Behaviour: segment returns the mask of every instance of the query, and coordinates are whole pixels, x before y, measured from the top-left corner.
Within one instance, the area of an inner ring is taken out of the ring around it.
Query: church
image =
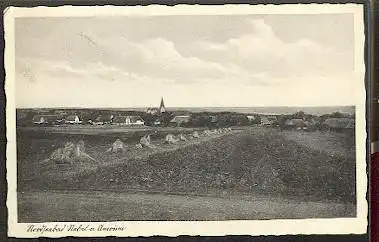
[[[152,115],[161,114],[166,112],[166,109],[163,98],[162,96],[159,108],[148,108],[146,112],[147,113]]]

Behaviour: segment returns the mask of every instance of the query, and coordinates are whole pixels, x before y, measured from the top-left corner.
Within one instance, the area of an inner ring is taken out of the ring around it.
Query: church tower
[[[165,113],[166,111],[166,109],[164,103],[163,97],[162,96],[161,101],[159,109],[160,114],[161,113]]]

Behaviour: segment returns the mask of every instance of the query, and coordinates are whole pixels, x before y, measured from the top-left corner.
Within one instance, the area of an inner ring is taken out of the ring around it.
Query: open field
[[[103,221],[144,220],[231,220],[268,219],[300,219],[305,217],[310,218],[333,218],[341,216],[355,216],[353,205],[319,202],[307,202],[269,197],[257,196],[253,199],[245,200],[237,197],[227,198],[196,196],[184,196],[160,194],[152,194],[99,191],[95,192],[81,191],[32,191],[19,194],[20,198],[19,208],[20,214],[23,214],[22,222],[34,222],[57,221],[61,222],[84,221],[99,222]]]
[[[334,156],[334,155],[348,158],[351,157],[355,157],[355,137],[349,137],[349,135],[345,133],[331,132],[324,132],[316,131],[311,134],[302,132],[293,132],[287,131],[289,132],[283,132],[285,138],[291,141],[294,141],[301,145],[308,147],[308,148],[318,150],[322,152],[326,152],[331,155]]]
[[[193,211],[205,209],[207,203],[215,204],[213,210],[209,210],[208,218],[241,219],[241,214],[245,214],[245,219],[286,218],[296,217],[295,212],[290,216],[287,210],[295,204],[301,204],[297,209],[323,211],[318,214],[310,212],[303,212],[301,217],[329,216],[325,214],[343,217],[355,215],[355,151],[354,138],[342,133],[301,133],[262,128],[246,128],[229,134],[217,135],[175,144],[163,144],[161,139],[169,132],[173,134],[175,130],[159,129],[152,137],[153,142],[159,148],[135,150],[133,146],[146,131],[140,130],[117,132],[112,131],[101,133],[95,132],[91,134],[79,132],[55,132],[36,130],[19,130],[17,138],[18,146],[18,190],[23,193],[19,200],[21,220],[40,219],[26,210],[39,211],[38,207],[56,197],[60,203],[67,203],[59,207],[88,207],[88,200],[74,206],[67,205],[75,202],[75,193],[83,200],[82,191],[91,190],[93,195],[87,196],[93,198],[91,207],[94,211],[109,210],[102,215],[91,215],[91,220],[111,220],[116,217],[122,219],[142,219],[151,220],[168,217],[175,219],[208,219]],[[86,145],[86,152],[100,162],[79,162],[72,164],[40,163],[55,149],[68,140],[74,141],[83,140]],[[104,154],[105,151],[117,137],[131,146],[125,154]],[[134,213],[124,207],[149,206],[153,203],[168,214],[160,216],[158,212],[146,212],[136,209]],[[191,203],[186,211],[184,199],[189,196],[202,197],[206,202]],[[246,210],[226,208],[224,204],[231,204],[230,199],[240,199],[236,206],[246,206]],[[173,196],[173,212],[167,212],[169,205],[160,202],[166,196]],[[259,197],[267,203],[272,202],[277,211],[254,202]],[[119,193],[109,201],[101,195],[101,191]],[[68,189],[71,195],[64,199],[58,198]],[[113,213],[113,205],[116,210],[125,209],[123,214]],[[175,132],[192,132],[189,129]],[[36,199],[37,194],[42,194],[42,198]],[[195,213],[188,218],[190,210]],[[113,204],[107,209],[104,204]],[[44,216],[54,211],[40,214]],[[140,191],[137,195],[132,191]],[[139,197],[145,197],[140,202]],[[53,206],[46,204],[42,206]]]

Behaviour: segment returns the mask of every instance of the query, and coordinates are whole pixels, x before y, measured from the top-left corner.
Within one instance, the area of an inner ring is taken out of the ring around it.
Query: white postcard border
[[[365,76],[364,53],[364,35],[363,4],[298,4],[296,5],[221,5],[217,6],[183,5],[177,5],[173,7],[156,5],[129,7],[101,6],[81,7],[65,6],[61,7],[7,8],[4,12],[5,40],[5,64],[6,76],[5,87],[7,100],[6,113],[7,141],[7,159],[6,163],[8,188],[7,201],[8,213],[8,235],[12,237],[28,238],[39,237],[89,236],[93,237],[114,236],[146,236],[161,235],[168,236],[191,235],[219,236],[226,235],[274,235],[297,234],[361,234],[366,233],[368,208],[366,198],[367,186],[366,163],[366,119],[365,115],[366,95],[364,82]],[[357,150],[356,154],[357,162],[356,176],[357,184],[357,218],[352,218],[263,220],[208,221],[129,221],[96,223],[92,222],[49,223],[37,224],[49,227],[59,226],[78,225],[93,227],[94,231],[89,230],[85,231],[71,232],[67,231],[38,233],[27,232],[27,227],[33,224],[17,222],[17,177],[15,103],[15,70],[14,19],[24,17],[72,17],[107,16],[184,15],[246,14],[283,14],[303,14],[348,13],[354,14],[355,41],[356,94],[356,138]],[[96,229],[100,224],[112,227],[123,227],[123,231],[97,231]]]

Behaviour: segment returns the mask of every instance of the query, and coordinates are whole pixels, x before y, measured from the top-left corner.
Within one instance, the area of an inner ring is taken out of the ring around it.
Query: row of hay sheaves
[[[99,162],[98,160],[92,157],[86,153],[84,140],[80,140],[79,142],[75,143],[71,141],[65,143],[62,147],[57,149],[53,151],[49,157],[43,161],[43,163],[51,161],[62,163],[70,163],[76,161],[86,161]],[[181,141],[186,142],[190,140],[199,139],[202,137],[209,137],[231,133],[233,129],[229,128],[222,128],[211,130],[208,129],[201,132],[195,131],[187,135],[182,133],[178,135],[167,134],[164,140],[163,139],[163,144],[173,144],[177,143]],[[147,134],[140,138],[139,143],[135,144],[134,147],[136,149],[141,149],[148,148],[152,149],[157,148],[157,143],[153,145],[151,138],[151,134]],[[128,147],[126,144],[119,139],[116,139],[104,153],[115,153],[126,152]]]

